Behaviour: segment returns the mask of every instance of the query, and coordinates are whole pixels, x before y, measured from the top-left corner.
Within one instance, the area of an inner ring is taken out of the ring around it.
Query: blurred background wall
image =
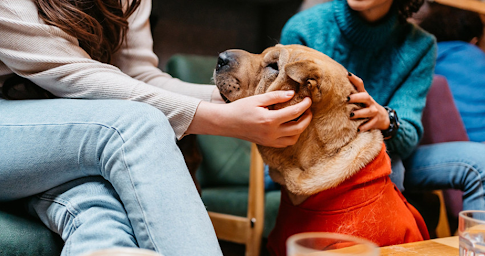
[[[233,48],[243,49],[257,54],[268,47],[278,43],[281,30],[288,19],[301,9],[305,9],[319,3],[325,2],[330,0],[177,0],[173,1],[165,0],[153,0],[152,23],[154,25],[152,29],[155,42],[154,50],[161,60],[159,66],[162,70],[170,56],[177,53],[194,54],[216,56],[222,51]],[[477,0],[436,0],[437,2],[475,11],[479,10],[485,22],[485,3]],[[485,39],[481,39],[479,46],[485,51]]]
[[[267,47],[278,43],[281,30],[287,20],[297,12],[303,0],[181,0],[171,1],[153,0],[152,18],[154,43],[154,50],[160,59],[160,68],[164,67],[169,57],[176,53],[195,54],[217,56],[220,52],[232,48],[240,48],[255,53],[259,53]]]

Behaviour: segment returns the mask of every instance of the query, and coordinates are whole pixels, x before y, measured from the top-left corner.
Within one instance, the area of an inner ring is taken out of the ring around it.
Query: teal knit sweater
[[[363,79],[367,91],[381,106],[388,106],[396,110],[401,124],[397,135],[386,142],[389,151],[398,155],[402,158],[408,157],[417,145],[422,136],[423,130],[421,121],[422,111],[425,105],[426,96],[431,84],[433,75],[436,55],[436,45],[434,37],[412,24],[399,22],[396,9],[392,8],[388,15],[376,24],[368,24],[358,16],[357,12],[350,9],[346,0],[334,0],[334,1],[318,5],[310,9],[299,13],[290,19],[282,30],[281,44],[302,44],[323,52]]]

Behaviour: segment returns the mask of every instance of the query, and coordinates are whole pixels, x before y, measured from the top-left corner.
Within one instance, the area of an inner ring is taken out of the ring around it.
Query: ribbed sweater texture
[[[359,17],[358,13],[350,9],[346,0],[335,0],[314,7],[297,14],[290,19],[283,29],[281,37],[281,44],[300,44],[308,46],[324,53],[346,67],[349,71],[363,79],[367,91],[378,104],[395,109],[399,116],[401,125],[397,135],[386,142],[389,151],[398,155],[402,158],[407,158],[418,144],[423,132],[421,118],[426,99],[427,92],[431,86],[436,56],[436,43],[434,37],[412,24],[399,22],[396,9],[392,8],[386,16],[375,24],[369,24]]]

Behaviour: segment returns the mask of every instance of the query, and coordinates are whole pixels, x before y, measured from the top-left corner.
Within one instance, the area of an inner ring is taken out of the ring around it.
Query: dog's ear
[[[315,101],[321,98],[320,88],[323,74],[323,70],[314,62],[310,60],[303,60],[294,62],[285,65],[284,69],[287,76],[301,85],[307,86],[312,95],[312,100]]]

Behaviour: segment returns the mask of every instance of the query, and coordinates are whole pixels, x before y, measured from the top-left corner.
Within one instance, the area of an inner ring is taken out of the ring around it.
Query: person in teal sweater
[[[436,54],[436,43],[434,37],[415,25],[409,23],[405,20],[422,5],[422,0],[336,0],[321,4],[297,14],[290,19],[282,30],[281,44],[299,44],[308,46],[324,53],[343,65],[350,71],[349,78],[360,92],[349,96],[349,103],[364,103],[367,107],[351,114],[350,118],[369,118],[367,122],[360,127],[360,131],[375,129],[382,130],[388,151],[391,156],[393,172],[391,179],[401,190],[453,188],[463,190],[464,209],[474,209],[485,210],[484,184],[485,178],[485,145],[471,142],[455,142],[418,146],[423,134],[421,119],[427,93],[432,83]]]

